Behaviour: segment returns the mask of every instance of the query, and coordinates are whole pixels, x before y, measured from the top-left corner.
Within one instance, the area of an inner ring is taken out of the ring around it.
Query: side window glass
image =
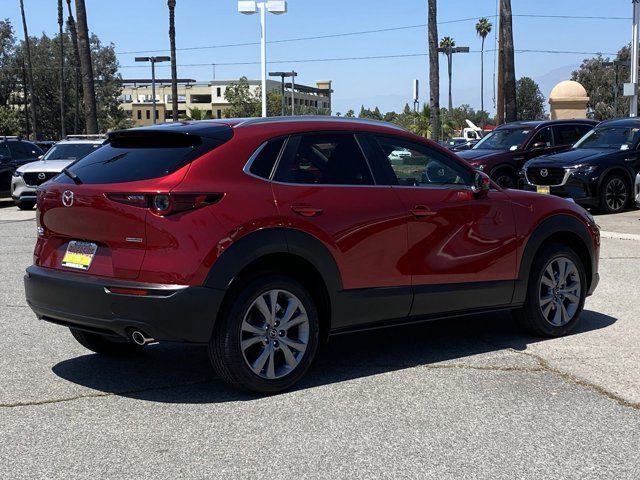
[[[397,178],[398,184],[404,186],[444,186],[451,185],[456,186],[467,185],[471,183],[472,172],[445,155],[426,146],[391,137],[377,136],[377,141]]]
[[[250,168],[250,172],[262,178],[269,179],[273,168],[282,148],[285,139],[283,138],[270,141],[263,147],[253,161]]]
[[[538,132],[534,137],[530,143],[528,148],[532,148],[535,144],[545,144],[535,148],[551,147],[553,143],[552,132],[550,127],[546,127]]]
[[[311,134],[294,137],[290,139],[279,163],[274,180],[282,182],[300,184],[370,185],[374,183],[367,163],[353,135],[349,134]]]
[[[583,135],[583,131],[579,127],[575,125],[561,125],[555,127],[555,144],[560,145],[567,146],[572,145]]]
[[[0,144],[0,157],[6,157],[11,158],[11,152],[8,147],[6,143],[2,143],[4,144]]]

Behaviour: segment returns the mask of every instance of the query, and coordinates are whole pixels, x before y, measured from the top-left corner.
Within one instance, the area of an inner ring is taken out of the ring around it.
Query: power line
[[[426,28],[428,24],[416,24],[401,26],[339,33],[301,37],[289,38],[269,41],[266,43],[273,44],[286,43],[302,41],[317,40],[381,33],[421,28]],[[615,17],[611,16],[607,17],[563,15],[525,14],[516,14],[512,17],[538,18],[575,19],[619,20],[630,20],[630,17]],[[238,43],[198,46],[177,48],[176,51],[193,51],[209,49],[231,48],[238,47],[259,45],[259,42],[238,42]],[[168,47],[167,49],[156,49],[116,52],[117,55],[151,53],[157,53],[169,51]],[[458,23],[469,21],[477,21],[478,17],[473,17],[455,19],[438,22],[439,25]],[[487,18],[496,18],[496,15],[486,15]]]

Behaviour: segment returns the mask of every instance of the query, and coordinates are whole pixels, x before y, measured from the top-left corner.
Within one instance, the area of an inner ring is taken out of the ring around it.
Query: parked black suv
[[[502,125],[483,137],[472,149],[456,153],[473,167],[485,172],[500,186],[506,188],[515,188],[518,184],[518,173],[526,161],[534,157],[566,150],[581,137],[597,125],[597,121],[583,119],[573,120],[531,121],[514,122]]]
[[[575,144],[571,150],[561,153],[537,157],[526,163],[521,173],[526,189],[573,199],[577,203],[587,207],[596,207],[605,213],[618,213],[631,204],[634,179],[640,168],[640,119],[633,118],[603,121],[597,127]]]
[[[23,140],[18,137],[9,137],[2,136],[0,139],[0,196],[8,196],[10,192],[12,176],[13,172],[20,166],[37,160],[44,153],[38,146],[31,142]]]

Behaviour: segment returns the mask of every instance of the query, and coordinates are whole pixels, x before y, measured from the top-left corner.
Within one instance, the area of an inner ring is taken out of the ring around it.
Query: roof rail
[[[103,134],[76,134],[72,135],[68,135],[64,138],[67,140],[73,140],[71,139],[80,140],[86,139],[84,140],[95,139],[105,139],[107,135]]]
[[[4,140],[12,139],[13,140],[21,140],[22,138],[21,136],[17,136],[3,135],[2,138]]]

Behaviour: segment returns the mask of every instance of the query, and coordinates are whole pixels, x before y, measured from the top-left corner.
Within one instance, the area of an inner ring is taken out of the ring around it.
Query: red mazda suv
[[[38,189],[37,237],[33,265],[26,270],[25,283],[27,302],[39,318],[68,327],[79,343],[97,353],[114,355],[134,352],[155,341],[175,341],[207,344],[214,369],[223,380],[244,390],[271,393],[291,387],[309,368],[319,343],[335,333],[497,310],[513,310],[516,318],[533,333],[545,336],[567,335],[577,323],[587,297],[598,284],[599,231],[590,214],[574,203],[552,196],[522,191],[505,191],[443,147],[390,124],[353,119],[300,117],[182,122],[110,133],[106,145],[76,162]]]

